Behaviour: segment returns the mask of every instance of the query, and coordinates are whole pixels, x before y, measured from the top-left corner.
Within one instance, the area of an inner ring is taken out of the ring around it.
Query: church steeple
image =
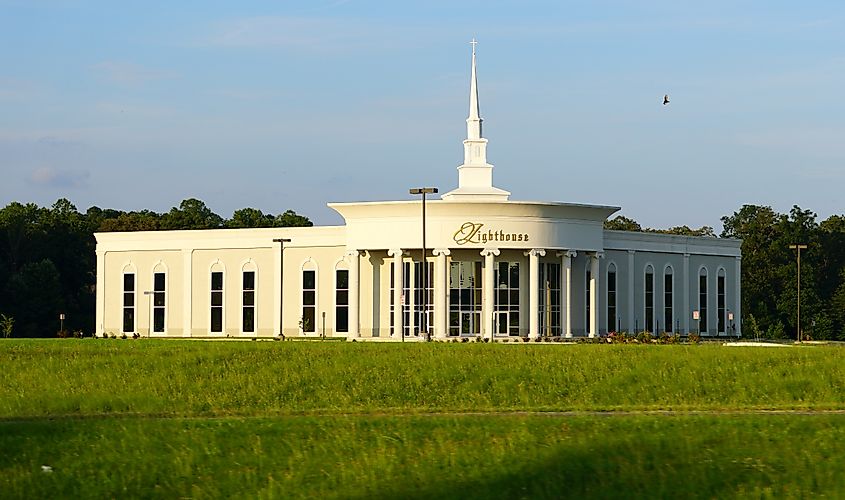
[[[476,69],[476,46],[478,42],[474,39],[470,42],[472,45],[472,61],[471,72],[470,95],[470,100],[469,115],[467,119],[467,139],[480,139],[482,136],[482,120],[480,117],[478,95]]]
[[[467,120],[467,138],[464,142],[464,163],[458,167],[459,177],[459,183],[458,188],[443,195],[441,199],[459,201],[506,201],[511,193],[492,186],[492,173],[493,165],[487,163],[486,152],[487,140],[482,135],[482,120],[479,107],[476,68],[476,47],[477,41],[473,38],[472,42],[472,52],[469,113]]]

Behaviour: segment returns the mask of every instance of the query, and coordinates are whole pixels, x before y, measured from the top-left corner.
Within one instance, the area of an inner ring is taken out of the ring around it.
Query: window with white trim
[[[708,326],[707,317],[708,307],[708,290],[707,292],[708,278],[706,268],[701,268],[699,272],[699,323],[698,327],[700,334],[707,334]]]
[[[606,330],[608,332],[616,332],[618,328],[617,323],[617,275],[615,263],[611,262],[608,266],[607,271],[607,283],[606,287],[607,293],[607,307]]]
[[[256,327],[256,317],[255,313],[256,295],[256,272],[253,270],[242,271],[242,332],[247,333],[255,333]]]
[[[210,326],[211,333],[223,333],[223,301],[224,279],[224,275],[222,271],[211,271],[210,305],[211,303],[210,312],[211,319]]]
[[[561,336],[561,264],[557,262],[541,262],[539,268],[539,326],[541,335],[550,336]]]
[[[153,332],[158,333],[165,333],[166,306],[166,275],[162,272],[156,272],[153,276]]]
[[[719,269],[717,277],[717,319],[718,333],[722,334],[726,333],[726,278],[724,269]]]
[[[669,266],[664,269],[664,331],[671,333],[675,333],[673,300],[674,288],[673,268]]]
[[[316,285],[316,270],[302,270],[302,306],[301,325],[303,332],[312,333],[316,331],[316,294],[317,290]]]
[[[644,330],[652,333],[656,333],[654,309],[654,271],[652,265],[647,265],[645,270],[644,281],[644,315],[645,319],[644,326]]]
[[[338,269],[336,272],[335,310],[335,332],[349,333],[349,271],[344,269]]]
[[[123,317],[122,332],[127,333],[135,332],[135,294],[136,290],[135,285],[135,273],[123,273]]]

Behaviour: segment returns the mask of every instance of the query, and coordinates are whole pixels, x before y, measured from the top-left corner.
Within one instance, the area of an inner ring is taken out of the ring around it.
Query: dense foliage
[[[94,232],[194,229],[312,226],[309,219],[290,210],[274,216],[253,208],[237,209],[229,219],[221,218],[198,199],[187,199],[164,214],[146,210],[128,212],[92,207],[82,214],[67,199],[59,199],[50,208],[14,202],[0,210],[0,313],[14,320],[13,337],[52,336],[59,328],[58,313],[66,313],[65,330],[93,331],[95,300],[96,265]],[[792,338],[796,330],[797,286],[796,253],[788,245],[799,243],[809,245],[802,253],[802,288],[801,293],[802,327],[806,337],[819,340],[832,339],[845,340],[845,215],[834,215],[819,223],[815,213],[795,206],[788,214],[781,214],[766,206],[745,205],[738,211],[722,218],[724,228],[720,237],[742,238],[743,333],[748,337]],[[665,229],[644,228],[632,219],[618,215],[604,224],[607,229],[716,237],[712,227],[693,228],[682,226]]]
[[[69,331],[82,330],[90,334],[94,327],[96,264],[94,232],[264,227],[312,226],[309,219],[290,210],[278,215],[266,214],[257,209],[247,208],[235,211],[230,219],[223,219],[198,199],[186,199],[166,213],[161,214],[147,210],[128,212],[92,207],[82,214],[69,200],[59,199],[50,208],[14,202],[0,210],[0,313],[14,320],[12,337],[54,336],[60,327],[59,313],[66,314],[64,328]]]
[[[744,336],[776,339],[795,338],[797,330],[797,253],[789,245],[804,244],[809,247],[801,252],[801,322],[805,339],[826,340],[845,340],[845,215],[834,215],[819,223],[814,212],[794,206],[788,214],[779,214],[769,206],[744,205],[740,210],[722,218],[723,228],[721,237],[742,239],[742,314]],[[644,228],[634,220],[623,216],[618,216],[605,224],[606,229],[652,232],[693,236],[715,236],[713,229],[707,226],[697,229],[681,226],[663,230]]]

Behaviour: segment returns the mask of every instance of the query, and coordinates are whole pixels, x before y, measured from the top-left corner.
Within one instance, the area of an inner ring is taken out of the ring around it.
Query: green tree
[[[665,234],[688,236],[699,236],[716,237],[715,233],[712,227],[708,226],[703,226],[697,229],[690,228],[689,226],[684,225],[682,226],[677,226],[667,229],[647,230],[650,232],[655,232]]]
[[[116,216],[103,219],[96,229],[101,232],[117,232],[140,231],[157,231],[160,227],[161,216],[154,212],[147,210],[143,210],[135,212],[121,213]]]
[[[642,226],[633,219],[620,215],[619,215],[612,219],[604,221],[604,229],[612,230],[631,231],[642,231]]]
[[[174,207],[167,213],[162,216],[161,220],[160,229],[169,230],[208,229],[220,228],[223,224],[223,219],[206,206],[204,202],[194,198],[189,198],[181,202],[179,208]]]
[[[15,274],[10,278],[6,285],[6,295],[13,298],[9,305],[13,316],[16,320],[19,330],[24,337],[53,337],[58,327],[58,314],[64,311],[64,303],[62,295],[59,273],[53,262],[47,258],[38,262],[27,263]]]
[[[308,217],[298,214],[294,211],[289,209],[283,213],[276,216],[275,220],[274,227],[311,227],[313,224]]]
[[[271,215],[265,214],[260,210],[252,208],[244,208],[235,211],[230,219],[225,222],[225,227],[230,228],[250,228],[273,227],[276,219]]]

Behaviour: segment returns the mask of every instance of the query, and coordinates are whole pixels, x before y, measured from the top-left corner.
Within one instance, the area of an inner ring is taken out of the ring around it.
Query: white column
[[[98,337],[103,337],[105,330],[104,325],[105,319],[104,315],[105,307],[105,258],[106,252],[97,249],[96,254],[97,263],[96,286],[96,319],[95,332]]]
[[[688,335],[690,331],[690,320],[691,314],[689,290],[690,290],[689,261],[690,253],[683,253],[683,309],[681,313],[683,318],[683,331],[685,335]]]
[[[401,339],[403,334],[403,312],[402,296],[404,287],[403,284],[403,266],[402,257],[403,253],[402,249],[392,249],[387,252],[393,258],[394,286],[394,330],[392,336],[394,338]]]
[[[359,258],[360,252],[357,250],[347,251],[347,256],[349,260],[348,302],[348,331],[347,338],[352,339],[360,338],[359,305]]]
[[[440,339],[445,339],[448,335],[447,291],[449,286],[449,281],[446,258],[450,253],[449,249],[439,248],[441,249],[434,249],[433,253],[436,257],[436,264],[435,275],[433,280],[435,307],[434,314],[435,334],[435,338]]]
[[[627,300],[628,310],[627,327],[629,334],[637,334],[636,328],[634,306],[635,294],[634,290],[635,252],[634,250],[628,250],[628,287]]]
[[[589,336],[592,338],[598,336],[598,321],[599,313],[598,309],[599,305],[598,295],[599,259],[602,254],[599,251],[590,255],[590,268],[591,272],[590,281],[590,316],[589,320],[590,328],[590,332]]]
[[[572,281],[572,258],[577,257],[577,252],[569,250],[563,253],[562,258],[562,266],[564,277],[564,288],[563,293],[564,297],[564,305],[562,309],[564,317],[563,325],[564,327],[564,335],[567,339],[572,337],[571,309]]]
[[[481,255],[485,257],[483,287],[483,304],[482,309],[483,325],[483,329],[481,333],[482,338],[489,337],[493,334],[494,297],[495,289],[494,275],[495,257],[500,254],[500,249],[483,249]]]
[[[529,339],[537,339],[539,336],[539,257],[545,255],[545,250],[541,249],[533,249],[525,253],[529,258]]]
[[[193,281],[192,276],[192,257],[193,249],[183,249],[182,251],[184,276],[183,285],[183,337],[192,337],[192,285]]]
[[[735,290],[734,323],[736,327],[735,335],[741,336],[741,327],[742,323],[741,308],[741,256],[737,256],[735,260],[735,281],[736,285]]]

